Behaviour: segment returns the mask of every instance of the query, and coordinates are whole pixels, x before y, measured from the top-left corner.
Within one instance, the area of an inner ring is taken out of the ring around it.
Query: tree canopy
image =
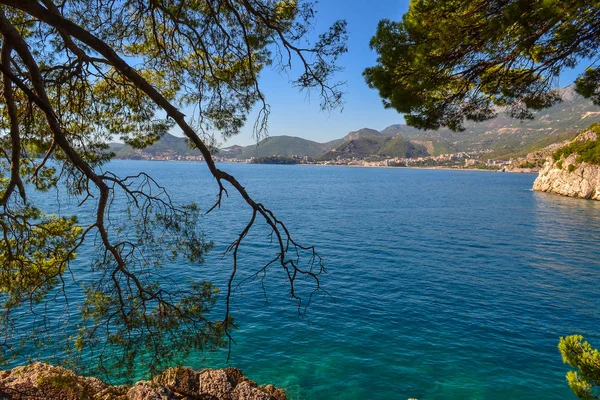
[[[215,136],[237,135],[254,106],[260,110],[254,126],[258,137],[266,132],[269,107],[259,85],[259,73],[268,66],[285,69],[298,62],[303,68],[293,85],[321,93],[321,108],[338,107],[342,98],[339,84],[333,80],[338,56],[346,51],[345,21],[337,22],[311,42],[309,32],[315,14],[313,3],[291,0],[0,0],[0,71],[3,77],[0,110],[0,361],[17,357],[28,342],[45,340],[37,336],[50,323],[44,313],[47,303],[68,296],[64,282],[77,279],[69,268],[84,243],[97,247],[95,260],[89,260],[89,277],[86,282],[79,329],[71,338],[74,349],[92,351],[101,367],[113,372],[130,369],[143,358],[145,366],[155,370],[192,350],[222,346],[233,326],[229,302],[236,272],[239,246],[258,219],[265,222],[278,249],[269,262],[255,272],[261,274],[278,265],[288,277],[290,294],[298,303],[298,309],[309,301],[296,291],[296,281],[304,278],[320,289],[319,276],[324,270],[315,249],[297,244],[284,224],[266,206],[254,200],[234,177],[218,168],[210,155]],[[203,157],[216,183],[216,202],[202,211],[197,204],[181,204],[147,173],[121,177],[111,171],[107,142],[114,136],[139,149],[153,143],[175,125]],[[159,271],[180,258],[199,264],[212,245],[198,228],[198,217],[219,208],[230,190],[239,193],[248,207],[248,223],[229,246],[232,263],[224,315],[212,319],[207,315],[216,302],[217,288],[201,278],[185,284],[168,279]],[[92,207],[94,215],[90,222],[42,208],[31,192],[46,193],[52,191],[75,198],[81,207]],[[38,322],[25,332],[17,322],[29,315]]]
[[[566,377],[570,387],[578,398],[586,400],[595,400],[600,399],[600,352],[592,347],[581,335],[574,335],[563,338],[560,338],[559,348],[564,363],[567,363],[577,370],[568,372]]]
[[[533,118],[532,111],[548,107],[561,100],[554,88],[562,70],[576,66],[580,62],[591,59],[590,66],[576,81],[576,91],[600,105],[600,71],[593,66],[600,53],[600,2],[589,0],[573,1],[551,0],[481,0],[461,1],[411,0],[409,10],[399,22],[382,19],[370,44],[379,55],[376,65],[365,70],[364,75],[369,86],[378,90],[385,107],[404,113],[407,124],[424,129],[436,129],[444,125],[453,130],[463,130],[465,120],[481,121],[493,118],[497,113],[495,106],[505,107],[511,116],[521,119]]]

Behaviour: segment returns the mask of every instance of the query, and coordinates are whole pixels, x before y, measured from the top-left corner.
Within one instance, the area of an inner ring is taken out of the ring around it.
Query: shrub
[[[572,154],[578,154],[577,161],[600,165],[600,139],[582,142],[578,140],[555,151],[552,155],[554,161],[557,161],[564,157],[565,158]],[[600,135],[600,124],[593,124],[588,130],[590,129]]]
[[[564,363],[571,365],[577,371],[569,371],[566,376],[568,382],[571,389],[578,398],[586,400],[594,400],[599,398],[600,378],[600,353],[597,349],[593,349],[590,344],[579,335],[573,335],[560,338],[559,349]]]

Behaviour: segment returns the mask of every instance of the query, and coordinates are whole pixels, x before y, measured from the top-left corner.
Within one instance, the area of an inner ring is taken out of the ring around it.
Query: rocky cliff
[[[206,369],[198,372],[187,368],[171,368],[150,381],[139,382],[132,386],[111,386],[98,379],[79,376],[70,370],[42,363],[35,363],[30,365],[0,372],[0,400],[41,399],[79,400],[83,399],[106,400],[234,400],[286,400],[285,392],[270,385],[260,386],[245,377],[239,369],[229,368],[218,370]]]
[[[544,165],[534,183],[533,190],[554,193],[566,196],[589,199],[600,200],[600,165],[584,161],[579,153],[574,152],[570,154],[561,154],[560,157],[556,157],[556,153],[547,157]],[[597,129],[589,129],[580,134],[574,139],[566,143],[564,147],[578,147],[573,145],[595,142],[598,138]]]

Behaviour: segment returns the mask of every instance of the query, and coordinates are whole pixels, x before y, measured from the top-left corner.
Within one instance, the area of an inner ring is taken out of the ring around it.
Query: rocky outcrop
[[[188,368],[171,368],[150,381],[143,381],[131,386],[111,386],[96,378],[78,376],[70,370],[42,363],[35,363],[30,365],[0,372],[0,400],[37,399],[79,400],[83,399],[106,400],[261,400],[286,400],[285,392],[270,385],[260,386],[245,377],[239,369],[229,368],[216,370],[210,369],[195,371]]]
[[[510,163],[504,168],[504,172],[527,173],[539,173],[548,159],[557,150],[569,144],[570,140],[563,141],[551,144],[543,148],[532,151],[525,156],[512,159]]]
[[[600,200],[600,165],[583,162],[578,162],[578,154],[572,154],[555,161],[551,155],[546,157],[546,162],[534,183],[533,190],[560,194],[565,196],[589,199]],[[567,145],[576,141],[590,141],[597,140],[598,136],[594,130],[587,130],[579,135],[574,139],[566,143]]]

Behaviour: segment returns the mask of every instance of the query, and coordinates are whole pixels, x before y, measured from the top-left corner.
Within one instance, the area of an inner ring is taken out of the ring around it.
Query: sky
[[[348,52],[339,59],[338,64],[346,69],[337,75],[338,80],[347,82],[345,89],[345,103],[342,109],[326,112],[321,111],[318,93],[314,93],[308,99],[305,93],[291,86],[290,80],[299,74],[301,66],[296,64],[287,76],[267,67],[261,74],[260,82],[267,101],[271,107],[268,132],[270,136],[287,135],[300,137],[319,142],[325,142],[343,137],[349,132],[366,127],[381,130],[392,124],[404,123],[403,116],[394,110],[384,109],[377,90],[368,88],[362,75],[365,68],[375,65],[377,54],[369,48],[369,41],[375,33],[378,22],[382,19],[400,20],[402,16],[408,9],[409,0],[322,0],[316,5],[317,14],[314,34],[323,33],[335,20],[344,19],[348,22]],[[253,137],[253,126],[256,115],[250,115],[247,123],[240,134],[224,142],[222,146],[255,144],[257,139]],[[560,77],[558,85],[562,87],[569,85],[584,67],[580,66],[574,70],[567,70]]]
[[[335,20],[344,19],[348,22],[348,52],[339,59],[338,65],[345,67],[344,71],[336,75],[336,81],[346,81],[344,104],[343,108],[329,112],[320,112],[318,93],[313,93],[308,99],[305,93],[291,86],[290,79],[300,74],[300,64],[294,65],[288,77],[268,68],[261,73],[260,83],[271,108],[268,131],[270,136],[287,135],[300,137],[319,142],[324,142],[341,138],[349,132],[366,127],[381,130],[390,125],[404,122],[402,116],[393,110],[385,110],[376,90],[368,88],[362,75],[363,70],[367,67],[375,65],[377,54],[369,48],[369,41],[375,33],[378,21],[385,18],[399,20],[408,9],[408,0],[321,0],[316,7],[317,12],[315,28],[315,35],[324,32]],[[227,141],[224,145],[249,145],[257,142],[252,135],[254,118],[252,114],[241,133]]]

